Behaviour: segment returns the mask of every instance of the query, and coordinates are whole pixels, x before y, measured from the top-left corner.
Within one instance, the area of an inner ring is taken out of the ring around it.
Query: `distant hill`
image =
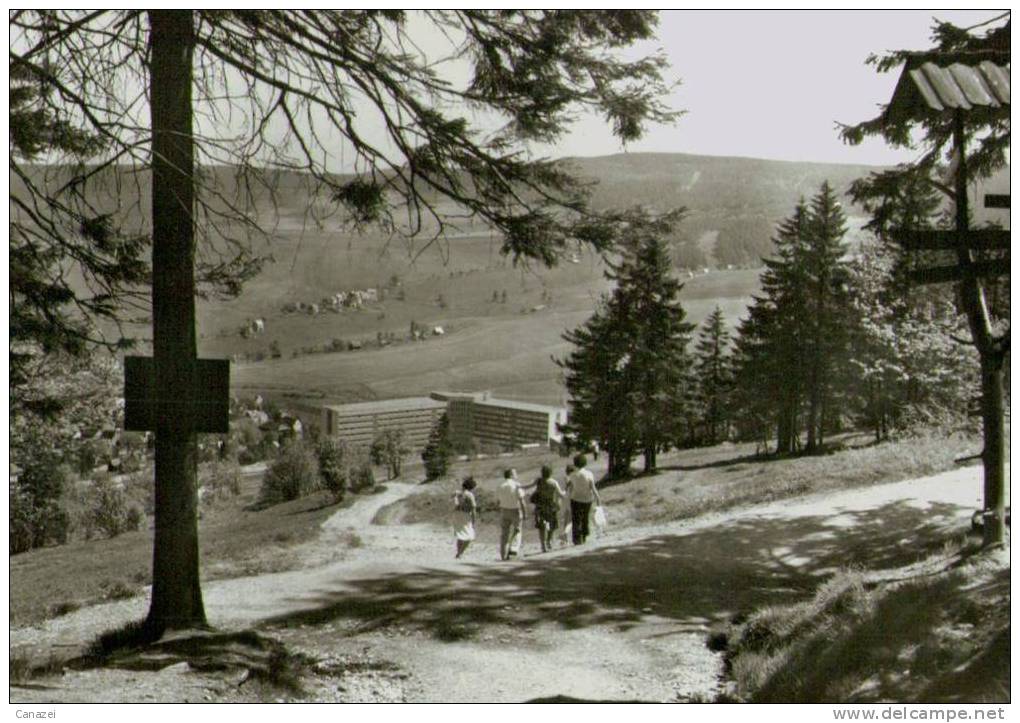
[[[641,204],[660,209],[685,207],[689,212],[683,224],[677,251],[690,267],[720,265],[756,265],[759,257],[769,253],[773,231],[777,222],[789,216],[800,198],[810,199],[826,180],[842,198],[849,221],[851,243],[860,238],[859,228],[867,221],[864,211],[854,204],[847,194],[852,181],[883,169],[875,166],[769,160],[741,157],[727,157],[664,153],[625,153],[600,157],[567,159],[581,177],[597,182],[593,190],[593,204],[599,208],[628,206]],[[1009,171],[1006,167],[987,182],[988,189],[1009,193]],[[975,219],[980,222],[994,217],[975,203]]]
[[[323,192],[316,194],[308,177],[297,173],[272,173],[275,191],[248,197],[238,191],[234,168],[203,168],[204,179],[220,191],[219,204],[234,203],[254,213],[264,234],[255,250],[275,259],[232,300],[201,300],[197,306],[201,354],[239,359],[233,379],[242,388],[306,394],[313,389],[333,400],[385,397],[437,388],[489,388],[518,398],[560,403],[562,391],[558,368],[549,359],[568,351],[560,335],[589,316],[599,294],[608,289],[600,259],[583,248],[555,269],[517,267],[499,254],[502,239],[483,224],[467,222],[427,250],[371,229],[359,235],[342,229],[336,209]],[[698,323],[719,304],[730,324],[736,323],[757,287],[759,259],[769,253],[776,222],[789,215],[799,198],[813,195],[825,179],[843,196],[851,227],[850,242],[860,238],[865,216],[844,195],[853,180],[874,171],[875,167],[674,154],[639,153],[567,160],[581,177],[593,181],[593,204],[600,208],[642,205],[663,209],[684,206],[689,213],[671,244],[676,267],[685,281],[683,300],[691,320]],[[108,168],[94,197],[99,209],[116,216],[141,233],[148,228],[148,174]],[[311,315],[286,312],[298,303],[319,303],[340,290],[387,287],[387,298],[357,311]],[[381,335],[406,336],[413,321],[420,328],[445,327],[448,335],[407,354],[407,346],[368,350]],[[71,178],[67,168],[37,166],[29,169],[33,182],[54,186]],[[265,334],[242,338],[239,328],[257,317],[265,321]],[[351,342],[365,345],[365,351],[328,355],[321,351]],[[988,185],[998,192],[1009,192],[1008,168]],[[147,322],[129,327],[129,333],[145,338],[152,334]],[[705,273],[711,266],[735,268],[724,273]],[[281,358],[271,359],[273,342]],[[979,222],[986,212],[975,204]],[[256,358],[268,358],[265,362],[244,364]]]

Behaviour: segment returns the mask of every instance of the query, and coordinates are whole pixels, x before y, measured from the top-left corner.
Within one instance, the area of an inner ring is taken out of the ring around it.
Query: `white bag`
[[[607,525],[607,520],[604,508],[600,505],[595,507],[593,515],[593,522],[597,532],[601,534],[605,532]]]

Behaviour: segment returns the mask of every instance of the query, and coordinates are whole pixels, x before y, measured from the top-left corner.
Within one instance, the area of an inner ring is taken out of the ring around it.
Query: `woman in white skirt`
[[[456,543],[456,558],[460,558],[474,539],[476,535],[475,528],[477,509],[477,504],[473,492],[477,485],[473,477],[468,476],[462,483],[462,490],[454,496],[454,520],[453,524]]]

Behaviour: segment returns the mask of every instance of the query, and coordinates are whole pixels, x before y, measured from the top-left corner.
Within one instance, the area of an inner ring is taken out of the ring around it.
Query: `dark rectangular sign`
[[[1010,209],[1010,194],[986,194],[984,198],[986,208]]]
[[[996,259],[988,261],[976,262],[965,268],[957,265],[917,269],[908,272],[908,277],[912,283],[920,285],[961,281],[967,275],[981,278],[1006,275],[1010,273],[1009,259]]]
[[[913,250],[954,250],[959,248],[959,240],[960,232],[953,230],[900,230],[893,233],[894,240],[906,249]],[[1010,248],[1010,230],[998,229],[975,229],[964,232],[965,243],[964,248],[976,250],[1005,250]]]
[[[192,387],[192,393],[185,399],[169,401],[174,410],[173,419],[183,426],[190,426],[192,431],[204,433],[227,433],[229,429],[229,361],[216,359],[197,359],[195,363],[195,377]],[[150,357],[127,356],[124,360],[125,370],[125,408],[124,429],[134,431],[156,431],[157,399],[154,360]]]

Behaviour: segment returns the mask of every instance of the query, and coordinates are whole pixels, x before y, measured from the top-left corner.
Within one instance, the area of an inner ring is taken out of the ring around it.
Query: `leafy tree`
[[[634,215],[628,228],[628,237],[618,262],[612,263],[605,276],[617,284],[605,303],[585,325],[563,336],[576,347],[572,354],[558,364],[564,369],[572,413],[568,431],[579,438],[597,440],[608,452],[611,475],[625,475],[634,452],[640,450],[644,458],[646,472],[655,470],[657,453],[677,440],[674,420],[682,414],[690,394],[691,361],[686,349],[694,325],[688,323],[678,297],[682,286],[672,275],[672,265],[665,240],[679,220],[680,213],[671,213],[655,219]]]
[[[867,250],[850,265],[851,308],[852,316],[850,364],[855,368],[852,404],[862,422],[874,432],[876,441],[888,439],[894,430],[921,424],[927,426],[950,424],[954,427],[966,425],[970,391],[978,380],[977,355],[954,340],[960,321],[951,301],[927,294],[918,295],[904,294],[897,287],[895,255],[882,247]]]
[[[263,503],[272,504],[297,499],[310,493],[318,486],[319,480],[318,461],[310,449],[300,440],[295,440],[283,447],[279,456],[268,467],[261,486],[260,499]]]
[[[326,489],[332,493],[336,501],[342,501],[349,485],[349,474],[350,452],[346,443],[324,435],[319,441],[316,448],[322,485]]]
[[[728,436],[728,398],[732,385],[732,369],[729,346],[729,332],[726,327],[722,310],[717,306],[702,325],[695,349],[694,374],[697,387],[697,399],[703,430],[701,440],[711,446]]]
[[[448,414],[444,413],[432,429],[427,443],[421,454],[425,470],[426,481],[432,481],[440,478],[446,474],[451,459],[453,455],[453,449],[450,439]]]
[[[395,479],[400,476],[403,459],[409,454],[410,450],[405,441],[405,436],[403,428],[383,430],[373,442],[370,449],[370,456],[374,465],[386,465],[389,479]]]
[[[955,206],[955,229],[963,233],[969,228],[968,180],[985,177],[1008,162],[1011,118],[1008,104],[1000,107],[977,105],[966,110],[931,109],[917,102],[909,110],[884,108],[879,117],[842,129],[843,138],[854,145],[871,136],[881,137],[890,145],[914,149],[919,145],[923,151],[918,161],[860,179],[850,190],[857,201],[873,212],[877,225],[886,222],[883,209],[896,207],[897,196],[910,184],[927,183],[945,194]],[[990,281],[969,277],[958,283],[960,313],[966,317],[973,345],[977,349],[981,371],[981,411],[984,434],[984,464],[985,506],[992,514],[984,533],[986,544],[1001,544],[1005,538],[1004,372],[1009,350],[1009,313],[998,314],[988,300],[1009,295],[988,292],[1009,280]],[[960,61],[969,64],[987,61],[1009,66],[1011,27],[1008,12],[968,30],[941,21],[933,29],[934,48],[926,52],[896,51],[868,59],[882,73],[904,65],[909,69],[928,61],[944,67]],[[954,184],[941,183],[940,166],[948,157],[949,148],[957,153]],[[962,246],[956,248],[956,262],[966,266],[978,259],[976,254]]]
[[[32,417],[26,419],[16,419],[12,429],[11,462],[18,468],[17,479],[10,485],[11,521],[11,552],[19,552],[53,543],[62,544],[67,540],[69,521],[63,503],[69,479],[69,470],[63,462],[58,431],[44,420]]]
[[[22,79],[16,104],[19,155],[11,154],[12,260],[19,278],[18,307],[40,311],[18,319],[19,334],[46,349],[66,338],[73,353],[85,334],[45,312],[63,303],[76,305],[88,317],[122,318],[125,303],[140,303],[149,268],[140,260],[151,239],[155,355],[164,366],[159,393],[163,399],[184,399],[196,348],[192,297],[197,290],[234,295],[265,259],[251,253],[253,237],[272,238],[272,225],[259,218],[259,199],[270,199],[290,171],[302,174],[311,194],[333,198],[349,225],[380,223],[397,233],[437,240],[452,221],[469,216],[502,233],[504,254],[551,264],[577,239],[606,251],[619,233],[620,218],[590,211],[582,185],[558,163],[531,158],[528,144],[556,142],[579,111],[600,112],[624,142],[640,137],[646,124],[676,118],[660,101],[667,91],[661,54],[624,61],[612,52],[654,36],[655,14],[647,11],[289,11],[218,10],[128,11],[11,11],[11,76]],[[206,625],[198,574],[195,432],[164,426],[156,431],[156,530],[149,632]],[[423,33],[449,40],[451,54],[470,66],[467,82],[448,82],[414,41]],[[55,172],[43,182],[26,163],[39,143],[28,133],[35,117],[67,142],[51,145]],[[76,302],[85,297],[57,282],[56,258],[68,258],[99,286],[95,309]],[[493,133],[450,110],[469,105],[506,122]],[[336,175],[328,165],[338,149],[360,171],[355,177]],[[224,121],[241,111],[245,128]],[[55,299],[32,294],[55,285]],[[141,198],[152,198],[152,214],[141,209]],[[105,185],[111,191],[101,203],[96,193]],[[151,177],[151,195],[138,186]]]

